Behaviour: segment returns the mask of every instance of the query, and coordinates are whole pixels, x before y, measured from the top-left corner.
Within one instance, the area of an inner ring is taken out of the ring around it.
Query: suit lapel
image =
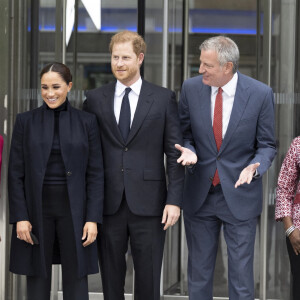
[[[211,111],[211,87],[207,85],[202,84],[199,88],[198,96],[200,103],[200,120],[202,120],[203,128],[204,126],[206,133],[207,131],[208,138],[213,148],[217,151],[217,148],[215,140],[212,126]]]
[[[220,152],[224,151],[223,150],[229,142],[243,114],[250,96],[248,90],[248,86],[243,85],[242,74],[237,74],[239,75],[236,92],[235,94],[233,106],[228,126],[225,136],[220,149]]]
[[[103,93],[103,100],[104,98],[103,105],[103,110],[104,114],[103,114],[106,118],[108,124],[114,136],[115,136],[119,139],[118,140],[124,143],[124,141],[118,126],[115,115],[114,110],[114,98],[116,82],[112,82],[108,87]]]
[[[126,144],[130,143],[130,142],[136,134],[141,126],[144,120],[148,113],[153,102],[154,101],[152,95],[151,97],[152,92],[150,84],[144,80],[143,81],[138,102],[134,117],[131,128]]]

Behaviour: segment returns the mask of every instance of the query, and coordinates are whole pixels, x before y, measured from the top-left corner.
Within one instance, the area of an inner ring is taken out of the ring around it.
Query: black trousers
[[[32,276],[27,276],[27,292],[28,300],[50,300],[52,265],[54,242],[56,238],[58,241],[62,268],[63,286],[63,300],[88,300],[88,289],[87,276],[78,279],[76,249],[73,225],[70,208],[67,189],[66,185],[44,185],[43,192],[43,227],[45,256],[47,272],[47,278]]]
[[[293,300],[299,300],[300,298],[300,255],[296,255],[293,249],[290,241],[289,238],[286,238],[287,249],[288,251],[290,262],[292,277],[292,288]]]
[[[122,203],[116,214],[109,216],[104,216],[103,223],[100,227],[98,238],[98,248],[104,296],[105,300],[124,300],[124,290],[126,271],[126,263],[125,256],[128,246],[129,239],[131,248],[135,273],[135,296],[135,300],[160,300],[160,280],[161,268],[165,235],[161,221],[161,217],[136,216],[130,210],[124,197]]]

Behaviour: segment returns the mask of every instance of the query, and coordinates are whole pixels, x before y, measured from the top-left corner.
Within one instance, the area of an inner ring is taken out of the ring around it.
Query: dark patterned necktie
[[[130,130],[131,114],[129,100],[128,94],[130,93],[131,89],[129,87],[125,89],[125,95],[123,96],[121,108],[120,112],[119,123],[119,128],[121,132],[123,138],[126,143],[126,141]]]
[[[218,91],[216,98],[214,112],[213,129],[215,140],[217,146],[217,150],[219,151],[222,143],[222,97],[222,88],[219,88]],[[212,184],[215,186],[219,184],[220,183],[220,179],[218,174],[218,170],[216,170],[213,180]]]

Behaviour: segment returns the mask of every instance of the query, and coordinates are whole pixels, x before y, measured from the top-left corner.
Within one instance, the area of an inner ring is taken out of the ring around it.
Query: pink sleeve
[[[278,179],[276,194],[276,198],[275,219],[280,220],[284,217],[288,216],[292,217],[293,202],[299,179],[299,163],[300,141],[300,137],[294,139],[290,147],[282,164]]]

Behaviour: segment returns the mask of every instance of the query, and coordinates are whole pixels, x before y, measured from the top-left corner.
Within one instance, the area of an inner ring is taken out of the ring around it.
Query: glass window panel
[[[286,1],[274,0],[272,3],[272,18],[270,21],[272,25],[271,54],[271,87],[273,88],[275,99],[275,118],[277,145],[278,143],[277,154],[269,171],[269,184],[268,188],[269,192],[268,207],[268,231],[267,235],[268,239],[267,258],[267,298],[284,299],[291,299],[291,274],[283,223],[274,221],[275,200],[277,180],[278,175],[283,160],[293,138],[300,133],[296,130],[298,121],[299,109],[298,102],[299,98],[295,88],[296,78],[296,62],[299,61],[299,53],[296,52],[296,43],[299,32],[299,9],[299,3],[295,0]]]

